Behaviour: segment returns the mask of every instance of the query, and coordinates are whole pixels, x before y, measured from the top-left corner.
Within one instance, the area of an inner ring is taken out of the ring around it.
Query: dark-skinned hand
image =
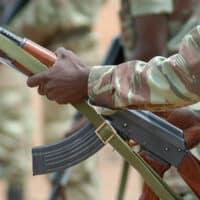
[[[49,100],[53,100],[60,104],[73,103],[71,104],[77,103],[83,100],[87,95],[87,86],[88,82],[89,70],[79,59],[76,55],[69,51],[63,48],[58,48],[56,51],[57,59],[56,63],[49,69],[45,71],[32,76],[28,78],[27,83],[28,87],[38,87],[38,91],[40,95],[46,95]]]
[[[183,133],[184,135],[187,148],[188,149],[190,149],[194,147],[200,143],[200,111],[196,110],[193,110],[189,108],[178,108],[180,109],[176,109],[163,112],[158,112],[154,114],[156,114],[161,117],[162,117],[172,124],[179,128],[183,130]]]
[[[187,149],[191,149],[198,145],[200,142],[200,111],[196,110],[193,110],[189,108],[178,108],[180,109],[176,109],[160,112],[155,112],[157,115],[165,119],[169,122],[182,130],[183,130],[183,132]],[[129,143],[130,146],[136,146],[137,144],[134,140],[130,140]]]

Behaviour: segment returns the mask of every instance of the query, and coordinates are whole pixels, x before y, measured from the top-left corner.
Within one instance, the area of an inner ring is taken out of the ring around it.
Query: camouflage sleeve
[[[174,1],[172,0],[138,0],[130,0],[130,5],[133,16],[138,16],[150,14],[168,13],[172,13],[173,9],[173,5]]]
[[[24,8],[17,14],[15,18],[12,23],[7,27],[12,31],[31,39],[41,44],[46,45],[53,39],[59,35],[60,32],[60,37],[70,37],[74,31],[78,30],[80,32],[86,30],[90,30],[93,25],[96,21],[97,12],[98,12],[103,3],[103,0],[85,0],[83,1],[77,0],[30,0]]]
[[[104,66],[106,67],[99,66],[92,68],[88,82],[88,92],[90,100],[92,104],[115,109],[127,108],[157,110],[164,110],[169,108],[180,107],[195,103],[200,100],[200,26],[198,26],[185,36],[178,54],[176,54],[168,58],[160,57],[156,57],[149,61],[148,63],[140,61],[131,61],[115,66]]]
[[[12,31],[16,33],[31,39],[41,44],[45,42],[54,35],[58,28],[56,21],[56,7],[52,1],[53,0],[44,0],[42,1],[30,0],[27,4],[16,16],[8,26],[7,28]]]

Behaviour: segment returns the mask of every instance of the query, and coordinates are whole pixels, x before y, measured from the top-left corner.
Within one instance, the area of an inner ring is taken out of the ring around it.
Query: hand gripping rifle
[[[161,179],[158,175],[162,176],[164,172],[168,169],[170,165],[175,166],[180,174],[199,198],[200,196],[200,163],[195,157],[190,154],[185,145],[188,141],[185,141],[182,130],[176,127],[152,113],[147,111],[124,110],[115,112],[112,116],[102,116],[97,114],[94,109],[84,102],[79,104],[73,105],[92,122],[60,142],[46,146],[37,147],[33,148],[33,175],[48,173],[68,168],[86,159],[103,147],[105,143],[110,143],[126,160],[140,172],[148,186],[145,186],[143,196],[139,199],[157,199],[157,195],[163,199],[181,199],[175,195]],[[19,70],[28,76],[44,70],[53,65],[56,59],[55,54],[50,51],[27,39],[22,38],[15,35],[2,28],[0,30],[0,41],[1,61]],[[139,143],[146,150],[141,153],[142,158],[132,150],[124,141],[132,139]],[[113,43],[113,50],[115,55],[111,55],[111,59],[118,55],[121,47],[116,39]],[[149,187],[154,191],[152,193]],[[189,166],[192,170],[188,170]],[[113,65],[115,60],[113,58]],[[144,161],[145,159],[149,165]]]

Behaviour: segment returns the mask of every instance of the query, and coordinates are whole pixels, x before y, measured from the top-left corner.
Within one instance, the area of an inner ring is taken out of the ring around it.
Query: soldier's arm
[[[155,1],[153,0],[145,0],[141,2],[140,0],[133,0],[129,2],[130,10],[130,14],[132,17],[132,23],[135,34],[135,40],[131,42],[133,42],[134,49],[133,53],[132,60],[138,60],[149,61],[152,57],[159,56],[166,56],[166,49],[168,37],[168,15],[172,13],[174,8],[173,1],[169,0],[164,1],[160,0]],[[122,0],[122,5],[124,4]]]
[[[186,36],[182,43],[179,53],[168,58],[160,57],[156,57],[149,61],[148,63],[139,61],[131,61],[117,66],[95,67],[91,70],[89,78],[89,95],[90,99],[93,104],[112,108],[124,108],[126,107],[140,109],[147,109],[154,110],[178,107],[184,106],[199,101],[200,97],[200,86],[199,82],[200,76],[200,47],[199,49],[200,41],[200,25]]]
[[[147,15],[139,16],[135,17],[134,22],[134,27],[136,34],[136,42],[135,47],[133,53],[132,60],[138,60],[149,61],[152,57],[157,56],[162,56],[166,55],[166,50],[168,35],[168,25],[167,16],[164,14],[149,14]]]
[[[46,71],[35,75],[28,79],[28,85],[31,87],[39,86],[39,93],[42,95],[47,95],[48,98],[59,103],[77,103],[89,95],[90,101],[94,104],[115,109],[128,107],[130,108],[156,110],[185,106],[196,102],[200,100],[200,47],[200,26],[198,26],[185,37],[182,43],[179,53],[168,58],[160,57],[156,57],[148,62],[136,61],[132,61],[115,66],[94,67],[90,70],[72,53],[61,48],[56,53],[58,57],[57,61],[53,67]]]

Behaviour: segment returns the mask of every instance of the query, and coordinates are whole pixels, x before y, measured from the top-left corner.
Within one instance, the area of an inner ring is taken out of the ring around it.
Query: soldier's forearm
[[[117,66],[108,66],[104,68],[100,67],[94,67],[90,73],[89,82],[89,95],[92,103],[102,106],[113,108],[121,108],[126,107],[140,109],[159,110],[163,110],[171,108],[180,107],[195,103],[200,100],[200,83],[199,85],[200,77],[200,51],[199,47],[200,41],[200,26],[198,26],[185,37],[182,43],[179,53],[168,58],[160,57],[156,57],[148,62],[136,61],[130,61]]]
[[[171,108],[184,106],[195,103],[200,100],[200,83],[199,85],[200,78],[199,74],[200,74],[199,46],[200,40],[199,32],[200,26],[197,26],[191,33],[187,35],[183,41],[179,54],[177,54],[168,58],[160,57],[156,57],[149,61],[148,63],[140,61],[130,61],[119,65],[99,67],[95,67],[91,70],[88,83],[88,92],[91,102],[97,105],[113,108],[125,108],[123,107],[140,109],[159,110],[163,110]],[[55,62],[56,58],[54,54],[33,43],[29,40],[25,40],[20,43],[26,50],[47,65],[51,65]],[[5,36],[10,36],[10,32],[9,34]],[[4,31],[0,31],[4,34]],[[47,63],[43,61],[49,61]],[[16,41],[15,38],[12,40]]]
[[[135,60],[139,60],[148,61],[152,58],[158,55],[166,56],[164,55],[166,55],[167,47],[166,49],[167,44],[168,32],[168,25],[167,16],[164,14],[147,14],[149,15],[139,16],[135,17],[134,21],[133,21],[135,32],[136,30],[137,36],[137,40],[133,42],[135,42],[133,55],[132,59]]]
[[[95,67],[91,70],[88,87],[89,95],[91,102],[96,105],[108,107],[114,109],[124,108],[143,109],[147,109],[153,111],[164,110],[177,107],[182,107],[196,102],[200,99],[198,86],[186,68],[184,59],[179,53],[169,58],[159,57],[154,58],[147,63],[140,61],[130,61],[117,66],[108,66],[104,68],[100,67]]]

